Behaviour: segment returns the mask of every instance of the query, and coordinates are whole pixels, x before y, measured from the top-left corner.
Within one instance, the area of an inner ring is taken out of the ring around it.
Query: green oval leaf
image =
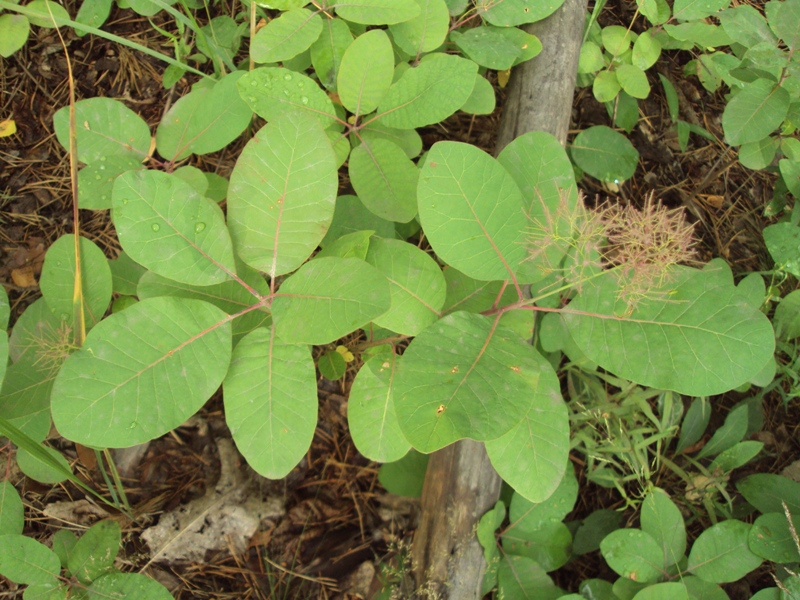
[[[522,195],[512,177],[496,160],[472,145],[454,142],[436,143],[426,157],[418,185],[418,197],[420,220],[430,243],[441,259],[470,277],[481,280],[496,280],[511,279],[525,256],[523,241],[523,230],[525,226]]]
[[[283,115],[263,127],[244,149],[233,171],[228,192],[228,224],[238,254],[245,263],[274,277],[294,270],[305,262],[324,237],[333,216],[338,180],[334,154],[316,119],[304,114],[295,112]]]
[[[112,573],[103,576],[93,583],[86,591],[89,600],[106,600],[110,598],[124,598],[128,600],[171,600],[172,596],[166,588],[155,580],[139,573]]]
[[[246,73],[238,82],[239,93],[255,113],[270,122],[289,112],[303,112],[316,117],[324,129],[335,123],[336,112],[330,99],[313,79],[285,68],[271,67],[262,67]]]
[[[378,107],[378,117],[385,126],[401,129],[412,129],[440,122],[454,113],[467,101],[473,89],[478,66],[472,61],[456,56],[439,53],[427,55],[418,66],[408,69],[390,88]]]
[[[490,82],[484,77],[479,75],[475,79],[475,86],[470,96],[460,110],[469,114],[476,114],[480,115],[493,113],[496,106],[496,101],[494,88]]]
[[[277,335],[288,343],[302,343],[320,345],[330,343],[361,327],[387,311],[391,305],[389,285],[384,276],[375,268],[363,261],[353,258],[326,257],[308,262],[283,282],[272,305],[273,317]]]
[[[110,519],[97,522],[83,534],[69,554],[68,563],[68,569],[81,583],[89,584],[113,567],[114,561],[120,548],[121,538],[121,531],[119,525]]]
[[[616,71],[617,79],[622,89],[633,98],[643,99],[648,97],[650,90],[650,85],[644,72],[640,67],[633,65],[620,65]]]
[[[562,591],[553,584],[552,580],[541,566],[534,560],[526,556],[506,555],[498,565],[498,594],[506,600],[554,600],[564,595]]]
[[[336,0],[332,5],[339,16],[351,22],[367,25],[390,25],[410,20],[419,14],[420,10],[419,5],[413,0]]]
[[[449,30],[450,22],[450,17],[447,6],[444,0],[416,0],[421,12],[414,18],[389,27],[396,45],[411,56],[417,56],[437,49],[443,44]]]
[[[75,239],[73,234],[66,234],[57,239],[46,253],[40,281],[40,286],[47,305],[53,313],[64,319],[71,319],[74,311],[74,295],[76,264],[75,249]],[[90,240],[80,237],[80,248],[81,277],[84,315],[87,328],[91,328],[101,320],[105,313],[111,300],[112,292],[112,276],[107,260],[102,250]]]
[[[610,533],[600,544],[601,553],[606,561],[613,570],[623,577],[638,582],[654,582],[665,573],[662,569],[664,558],[661,548],[656,540],[646,532],[636,529],[619,529]]]
[[[600,180],[610,182],[618,182],[626,180],[633,176],[639,160],[639,154],[626,137],[606,126],[595,126],[582,131],[574,140],[570,150],[573,160],[583,171]]]
[[[419,170],[402,149],[392,142],[385,139],[366,140],[351,151],[349,165],[349,175],[354,189],[365,206],[382,219],[404,223],[413,220],[417,212],[417,187],[419,176]]]
[[[20,496],[16,489],[10,481],[7,480],[0,482],[0,535],[21,535],[24,527],[24,508]]]
[[[686,586],[681,582],[665,582],[652,585],[636,593],[633,600],[689,600],[690,598]]]
[[[503,70],[509,69],[521,54],[521,50],[506,37],[498,28],[490,26],[481,26],[468,29],[463,33],[454,30],[450,35],[452,42],[470,58],[479,65],[490,69]]]
[[[54,552],[34,539],[21,535],[0,535],[0,573],[11,581],[20,584],[42,584],[57,583],[57,578],[60,572],[60,561]]]
[[[282,13],[257,32],[251,43],[250,50],[251,58],[258,63],[271,63],[284,61],[293,58],[310,48],[322,33],[323,25],[322,19],[318,13],[302,8],[296,8]]]
[[[563,312],[564,320],[574,340],[587,357],[617,375],[648,386],[698,396],[721,393],[747,382],[759,372],[774,351],[774,333],[768,319],[739,295],[731,282],[711,269],[702,271],[679,267],[670,281],[662,288],[653,290],[629,313],[627,301],[620,297],[619,283],[612,272],[584,285],[582,292]]]
[[[489,318],[464,312],[458,312],[447,316],[423,331],[411,342],[398,369],[395,400],[402,431],[413,447],[423,452],[432,452],[462,438],[468,438],[480,441],[495,439],[509,432],[528,413],[541,376],[541,365],[521,338]]]
[[[311,443],[317,421],[317,390],[314,364],[308,346],[283,343],[276,338],[274,329],[261,328],[247,335],[236,347],[223,386],[226,419],[238,449],[257,472],[270,479],[280,479],[289,473],[303,457]]]
[[[113,183],[119,175],[130,170],[138,170],[143,168],[141,160],[133,155],[121,155],[117,156],[102,157],[97,161],[88,165],[79,171],[78,175],[79,201],[79,208],[93,210],[102,210],[111,208]]]
[[[22,15],[4,14],[0,16],[0,56],[7,58],[24,46],[28,38],[30,28],[30,24],[27,17]]]
[[[121,102],[107,98],[98,97],[75,102],[77,147],[79,161],[89,164],[112,156],[132,154],[141,160],[147,156],[150,148],[150,131],[146,122]],[[69,151],[69,107],[63,107],[54,114],[53,123],[57,139],[65,149]]]
[[[787,116],[790,103],[790,95],[784,88],[767,79],[760,78],[748,84],[727,103],[722,116],[722,123],[726,141],[734,146],[750,142],[756,142],[766,137],[778,128]]]
[[[790,563],[800,561],[800,552],[795,543],[787,517],[784,513],[768,513],[759,517],[754,523],[748,538],[749,548],[753,553],[767,560],[777,563]],[[796,532],[800,526],[800,517],[792,516],[792,526]]]
[[[401,459],[412,447],[402,434],[394,405],[394,383],[396,371],[401,358],[390,352],[375,355],[365,362],[356,376],[351,389],[348,404],[348,423],[353,440],[360,453],[371,460],[388,463]]]
[[[800,515],[800,484],[786,477],[774,474],[758,473],[746,477],[736,483],[737,490],[743,495],[745,499],[759,511],[765,514],[775,512],[783,513],[784,509],[782,503],[785,502],[793,515]]]
[[[165,277],[191,285],[212,285],[230,279],[235,271],[233,248],[222,211],[216,203],[199,195],[190,185],[178,177],[162,172],[148,170],[127,172],[115,181],[113,193],[114,219],[121,245],[134,261]]]
[[[325,237],[319,245],[324,248],[343,236],[360,231],[373,230],[378,237],[393,238],[395,234],[395,228],[392,222],[382,219],[372,212],[367,210],[363,203],[356,196],[344,195],[336,198],[333,220]]]
[[[317,362],[317,366],[322,376],[332,381],[336,381],[340,379],[345,375],[347,368],[347,364],[343,356],[335,350],[330,350],[321,355]]]
[[[563,4],[564,0],[504,0],[500,2],[491,2],[481,3],[485,6],[479,6],[478,11],[486,21],[497,26],[507,27],[536,22],[542,20],[553,13]]]
[[[673,17],[681,21],[691,21],[700,19],[704,19],[723,9],[727,8],[731,0],[675,0],[673,8]]]
[[[429,255],[415,246],[400,240],[392,240],[376,238],[370,244],[366,260],[385,275],[390,284],[391,302],[390,310],[374,320],[377,325],[395,332],[406,335],[416,335],[426,327],[438,319],[446,296],[446,283],[441,269]]]
[[[762,559],[750,551],[748,543],[749,532],[752,526],[737,520],[728,520],[716,524],[703,532],[697,539],[693,545],[688,559],[688,571],[706,581],[714,583],[727,583],[735,581],[743,577],[755,569],[762,563]]]
[[[62,435],[83,444],[98,447],[127,447],[151,440],[182,424],[216,391],[227,371],[231,352],[231,328],[228,315],[210,304],[196,300],[163,297],[142,301],[102,321],[89,334],[82,349],[71,355],[64,364],[55,382],[52,395],[53,420]]]
[[[338,74],[337,87],[342,104],[351,112],[358,116],[373,112],[392,84],[394,69],[394,56],[390,40],[383,30],[376,29],[368,31],[360,36],[347,48],[342,59]]]
[[[174,161],[180,160],[192,154],[202,155],[220,150],[237,138],[245,130],[252,120],[252,110],[239,95],[237,82],[244,77],[244,72],[234,72],[227,75],[211,86],[197,86],[188,94],[177,101],[164,116],[156,131],[156,143],[159,154],[165,158]]]
[[[645,498],[642,504],[641,513],[641,527],[643,531],[651,535],[661,548],[664,559],[662,567],[667,568],[679,562],[684,556],[686,549],[686,532],[683,517],[679,509],[670,499],[666,492],[658,488],[654,488]]]
[[[327,19],[323,19],[323,28],[319,38],[311,45],[310,54],[314,70],[319,80],[328,90],[336,90],[338,74],[341,62],[345,52],[353,40],[353,35],[345,22],[340,19]]]

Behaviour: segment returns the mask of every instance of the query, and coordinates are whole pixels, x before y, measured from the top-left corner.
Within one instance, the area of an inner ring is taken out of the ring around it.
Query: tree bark
[[[486,564],[481,547],[475,536],[475,529],[481,516],[493,507],[499,497],[502,481],[490,462],[483,443],[467,440],[462,440],[431,455],[422,494],[420,525],[415,534],[412,549],[412,559],[418,598],[445,600],[478,600]],[[496,147],[495,154],[518,136],[531,131],[548,131],[565,145],[570,121],[576,74],[587,9],[587,0],[566,0],[563,6],[544,21],[524,27],[541,40],[543,50],[537,57],[514,68],[510,81]]]

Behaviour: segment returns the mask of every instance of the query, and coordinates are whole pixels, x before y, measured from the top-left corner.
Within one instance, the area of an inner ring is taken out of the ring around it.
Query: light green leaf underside
[[[262,128],[244,149],[233,171],[228,192],[228,225],[239,257],[247,264],[274,277],[293,271],[306,261],[325,235],[333,216],[338,180],[333,151],[316,119],[306,114],[294,112],[282,115]]]
[[[336,9],[336,13],[342,18],[352,22],[368,25],[390,25],[408,20],[418,15],[420,10],[418,6],[414,0],[338,0],[332,3],[331,7]]]
[[[53,419],[61,434],[79,443],[96,447],[127,447],[151,440],[178,426],[195,413],[219,386],[228,368],[231,350],[231,327],[227,315],[211,304],[191,299],[161,297],[142,301],[104,320],[90,332],[83,347],[67,359],[55,382],[51,399]]]
[[[316,372],[308,346],[286,344],[277,339],[272,329],[262,328],[250,333],[239,343],[234,351],[229,371],[223,385],[226,419],[238,449],[257,472],[270,479],[280,479],[289,473],[303,457],[311,443],[317,421],[317,399]]]
[[[389,27],[395,42],[402,50],[411,56],[416,56],[438,49],[444,42],[450,27],[450,19],[446,3],[442,0],[415,0],[420,8],[420,14],[409,20]]]
[[[345,22],[340,19],[331,19],[325,18],[323,22],[323,28],[319,38],[311,45],[310,52],[312,64],[320,82],[329,90],[335,90],[339,70],[344,53],[353,41],[353,35]]]
[[[0,536],[0,573],[11,581],[20,584],[45,584],[57,582],[57,577],[60,572],[60,562],[57,556],[53,551],[34,539],[23,535],[8,534]]]
[[[162,172],[148,170],[128,172],[116,180],[113,193],[114,219],[121,245],[134,261],[162,276],[191,285],[211,285],[227,280],[235,270],[232,244],[222,211],[216,203],[199,195],[190,185],[178,177]]]
[[[0,535],[6,535],[10,534],[17,535],[21,535],[24,527],[24,508],[20,496],[16,489],[10,481],[6,480],[0,483]]]
[[[162,296],[197,299],[213,304],[228,314],[235,315],[260,301],[238,282],[233,280],[209,286],[192,286],[167,279],[148,271],[140,279],[137,294],[141,300]],[[244,335],[260,327],[268,325],[271,317],[265,309],[251,311],[237,318],[232,321],[232,332],[234,344]],[[263,296],[269,295],[269,285],[257,272],[245,267],[240,267],[238,271],[243,280]]]
[[[376,238],[371,241],[366,260],[384,274],[389,281],[391,294],[391,309],[373,321],[376,325],[404,335],[416,335],[426,327],[438,319],[446,296],[446,283],[440,267],[436,263],[428,254],[411,244],[398,240]]]
[[[200,155],[211,153],[223,148],[238,137],[250,123],[252,118],[252,110],[239,96],[237,83],[244,75],[242,71],[231,73],[220,80],[212,87],[199,87],[177,101],[170,109],[159,124],[156,133],[156,142],[159,155],[170,160],[180,160],[193,153]]]
[[[502,150],[497,159],[518,185],[523,197],[523,210],[527,218],[527,245],[528,257],[520,266],[517,275],[520,282],[533,283],[540,280],[558,267],[569,248],[565,241],[573,237],[575,222],[581,215],[578,204],[578,196],[573,167],[562,146],[554,136],[544,132],[530,132],[516,138]]]
[[[408,69],[390,88],[378,107],[378,115],[385,126],[401,129],[412,129],[440,122],[454,113],[467,101],[474,87],[477,65],[471,61],[460,57],[439,53],[428,55],[418,66]]]
[[[412,220],[417,213],[417,185],[419,177],[419,170],[402,149],[392,142],[385,139],[364,140],[364,142],[352,150],[349,163],[349,175],[354,189],[361,200],[368,209],[383,219],[404,223]]]
[[[73,234],[67,234],[60,237],[48,250],[45,256],[40,283],[42,294],[49,308],[54,314],[66,319],[72,320],[76,265],[75,254],[75,240]],[[112,294],[112,276],[107,260],[101,249],[89,239],[81,237],[80,244],[83,305],[86,325],[89,329],[101,320],[110,302]]]
[[[376,29],[368,31],[360,36],[347,48],[342,59],[338,74],[337,87],[342,104],[348,110],[358,116],[373,112],[390,87],[394,72],[394,57],[390,40],[383,30]]]
[[[250,50],[251,58],[258,63],[270,63],[288,60],[309,49],[314,42],[318,39],[323,29],[323,22],[320,15],[303,8],[297,8],[282,13],[279,17],[272,20],[257,32],[251,43]]]
[[[361,327],[387,311],[391,305],[389,285],[385,277],[375,268],[363,261],[353,258],[326,257],[308,262],[282,284],[272,306],[273,316],[277,335],[287,343],[327,344]]]
[[[404,354],[397,376],[395,401],[402,431],[413,446],[423,452],[432,452],[462,438],[484,441],[499,438],[516,426],[529,410],[541,376],[541,366],[529,347],[515,333],[498,326],[490,318],[463,312],[458,312],[447,316],[423,331],[413,340]]]
[[[439,142],[428,152],[418,185],[418,198],[420,219],[429,241],[439,257],[447,263],[470,277],[480,280],[497,280],[510,279],[524,258],[523,232],[525,225],[522,196],[517,185],[508,173],[496,160],[474,146],[455,142]]]
[[[352,385],[348,403],[348,422],[353,441],[361,454],[370,459],[380,462],[393,462],[405,456],[411,446],[402,434],[394,405],[394,381],[396,370],[401,358],[392,353],[383,353],[372,357],[361,367]]]
[[[97,161],[104,157],[132,154],[141,159],[147,156],[150,146],[150,131],[145,121],[121,102],[107,98],[98,97],[75,102],[78,159],[87,164]],[[63,107],[54,114],[53,121],[56,137],[65,149],[69,150],[69,107]]]
[[[674,270],[674,279],[662,288],[651,291],[627,317],[627,300],[619,298],[619,285],[614,274],[605,275],[585,285],[583,291],[564,311],[564,321],[576,343],[588,358],[615,374],[647,386],[698,396],[718,394],[738,386],[755,376],[774,352],[774,334],[771,324],[763,314],[749,306],[730,283],[714,275],[713,267],[702,271],[681,267]]]
[[[522,420],[508,433],[497,439],[486,442],[486,449],[492,464],[504,480],[520,494],[532,502],[541,502],[549,497],[562,479],[567,465],[569,446],[569,423],[566,405],[561,396],[559,380],[549,362],[532,350],[533,359],[539,362],[540,376],[533,393],[531,406]]]
[[[279,116],[288,112],[299,111],[315,116],[324,129],[335,123],[336,114],[331,100],[315,81],[305,75],[281,67],[261,67],[247,73],[238,81],[239,94],[254,112],[268,121],[273,121]]]

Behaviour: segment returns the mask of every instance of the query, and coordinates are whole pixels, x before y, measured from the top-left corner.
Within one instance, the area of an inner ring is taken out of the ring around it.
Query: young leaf
[[[336,381],[340,379],[345,375],[347,367],[346,361],[342,355],[334,350],[329,350],[319,357],[317,364],[320,374],[327,379],[332,381]]]
[[[42,584],[57,583],[57,578],[60,572],[60,562],[56,554],[48,548],[34,539],[21,535],[8,534],[0,536],[0,574],[13,582],[20,584]]]
[[[96,523],[83,534],[69,554],[68,570],[82,583],[87,585],[112,568],[121,543],[121,533],[119,525],[111,520],[104,520]]]
[[[464,312],[458,312],[447,316],[423,331],[411,342],[398,369],[395,400],[402,431],[414,447],[423,452],[432,452],[462,438],[468,438],[480,441],[495,439],[509,432],[529,411],[541,377],[541,363],[517,334],[498,325],[496,320]]]
[[[24,508],[20,496],[16,489],[10,481],[7,480],[0,482],[0,536],[12,534],[15,535],[21,535],[24,527]]]
[[[353,258],[328,257],[309,262],[284,281],[272,305],[273,317],[277,334],[285,343],[327,344],[361,327],[387,311],[391,305],[389,285],[385,277],[375,268],[363,261]]]
[[[148,154],[150,146],[150,131],[146,122],[121,102],[107,98],[98,97],[75,102],[78,158],[81,162],[89,164],[104,158],[122,155],[133,155],[140,160],[144,159]],[[69,107],[63,107],[54,114],[53,119],[56,137],[65,149],[69,150]]]
[[[378,29],[368,31],[360,36],[347,48],[341,61],[337,81],[337,88],[342,104],[357,117],[374,111],[391,85],[394,72],[394,57],[390,40],[383,30]]]
[[[602,103],[611,102],[617,97],[622,88],[618,79],[616,71],[604,70],[596,75],[592,84],[593,95],[597,101]]]
[[[616,71],[617,79],[622,89],[632,97],[640,99],[647,98],[650,92],[650,85],[645,74],[642,69],[634,65],[620,65]]]
[[[476,537],[480,543],[483,549],[484,558],[487,565],[483,580],[482,590],[488,589],[490,590],[496,585],[497,579],[497,570],[500,559],[500,555],[495,534],[496,530],[502,525],[506,515],[506,509],[505,505],[502,501],[498,501],[493,508],[482,516],[476,528]]]
[[[231,350],[231,329],[229,317],[215,306],[196,300],[162,297],[143,301],[104,320],[90,332],[82,349],[69,356],[58,375],[52,392],[52,412],[54,421],[61,434],[76,442],[95,447],[126,447],[149,441],[180,425],[197,411],[219,386],[228,368]]]
[[[228,194],[228,224],[238,254],[245,263],[274,277],[294,270],[306,260],[324,237],[333,215],[338,181],[333,152],[316,119],[303,113],[294,112],[282,115],[262,128],[243,150],[232,174]]]
[[[74,293],[76,264],[74,234],[66,234],[57,239],[46,253],[40,283],[42,294],[49,308],[54,314],[71,320],[74,308]],[[80,243],[81,265],[81,278],[85,321],[87,328],[91,328],[101,320],[105,313],[111,300],[112,292],[112,276],[107,260],[101,249],[91,241],[81,236]]]
[[[345,20],[366,25],[391,25],[409,20],[417,16],[420,12],[420,6],[413,0],[334,0],[330,7],[336,9],[336,13]]]
[[[283,61],[293,58],[310,48],[319,37],[323,29],[323,21],[319,14],[303,8],[296,8],[282,13],[278,18],[272,20],[257,32],[251,43],[250,50],[251,58],[258,63],[271,63]]]
[[[316,117],[324,129],[335,123],[336,112],[330,99],[313,79],[285,68],[271,67],[262,67],[246,73],[238,82],[239,94],[258,115],[269,121],[275,120],[280,116],[290,112],[302,112]]]
[[[413,220],[417,212],[417,188],[419,176],[419,170],[402,149],[392,142],[385,139],[365,140],[351,152],[349,164],[349,175],[354,189],[365,206],[382,219],[404,223]]]
[[[133,260],[160,275],[190,285],[212,285],[228,280],[235,271],[232,242],[225,225],[224,215],[216,203],[199,195],[190,185],[176,176],[159,171],[146,170],[125,173],[116,180],[113,193],[114,219],[120,241],[124,249]]]
[[[470,96],[460,110],[466,113],[479,115],[490,114],[495,111],[496,103],[495,92],[491,83],[484,77],[479,75],[475,79],[475,86]]]
[[[353,441],[361,454],[370,459],[380,462],[391,462],[401,459],[412,448],[401,432],[394,404],[394,383],[396,370],[401,358],[391,352],[375,355],[365,362],[357,374],[352,386],[348,403],[348,422]]]
[[[440,317],[440,312],[446,296],[446,283],[441,269],[431,257],[415,246],[399,240],[386,240],[377,238],[370,243],[366,261],[385,275],[390,284],[391,302],[391,309],[373,321],[378,325],[404,335],[416,335]]]
[[[164,586],[155,580],[139,573],[111,573],[102,576],[89,587],[86,591],[89,600],[105,600],[109,598],[124,598],[128,600],[172,600],[172,595]]]
[[[767,79],[758,79],[749,83],[728,102],[723,112],[722,123],[726,141],[733,146],[751,142],[756,142],[768,136],[779,127],[787,115],[790,103],[789,91]]]
[[[563,4],[564,0],[505,0],[498,2],[491,2],[481,3],[487,7],[479,7],[479,13],[486,21],[496,26],[507,27],[536,22],[542,20],[553,13]]]
[[[633,51],[631,57],[633,65],[644,71],[648,69],[656,63],[661,53],[661,45],[657,38],[653,37],[650,30],[646,30],[640,34],[633,46]]]
[[[534,357],[539,360],[540,374],[529,410],[520,422],[506,434],[497,439],[486,442],[486,449],[492,464],[504,480],[529,501],[540,503],[550,497],[558,484],[563,479],[568,460],[569,444],[569,425],[567,408],[561,396],[558,378],[550,363],[534,351]]]
[[[336,87],[340,65],[345,52],[353,40],[353,35],[344,20],[325,18],[323,22],[322,32],[319,37],[311,46],[310,53],[312,64],[319,80],[326,88],[333,91]]]
[[[244,77],[245,73],[240,71],[228,74],[212,86],[197,86],[188,94],[177,101],[164,116],[156,131],[156,143],[159,154],[164,158],[175,161],[188,157],[192,153],[200,155],[211,153],[223,148],[238,137],[252,121],[252,110],[239,95],[238,81]]]
[[[443,44],[449,30],[450,20],[447,6],[444,0],[415,0],[420,7],[420,12],[416,17],[398,24],[391,25],[389,29],[397,46],[412,57],[435,50]]]
[[[517,185],[509,174],[496,160],[474,146],[455,142],[438,142],[428,154],[419,180],[418,195],[420,219],[429,241],[437,254],[441,259],[470,277],[481,280],[495,280],[512,279],[525,254],[523,243],[524,216],[522,195]]]
[[[703,532],[694,543],[688,558],[688,571],[706,581],[714,583],[727,583],[735,581],[743,577],[755,569],[762,563],[762,559],[751,552],[748,543],[749,532],[752,526],[737,520],[727,520],[716,524]]]
[[[654,582],[665,573],[662,566],[665,561],[662,550],[657,541],[649,534],[638,529],[619,529],[609,534],[602,542],[600,546],[602,555],[611,568],[621,576],[639,582]]]
[[[247,335],[234,350],[230,368],[223,385],[223,395],[227,421],[238,449],[257,472],[270,479],[280,479],[290,472],[302,458],[311,443],[317,421],[316,371],[308,346],[283,343],[276,338],[274,329],[261,328]]]
[[[639,154],[626,137],[606,126],[595,126],[584,130],[575,138],[571,147],[571,155],[577,165],[588,174],[603,181],[612,182],[617,182],[626,180],[633,176],[639,159]]]
[[[468,99],[474,87],[477,65],[472,61],[456,56],[439,53],[427,55],[418,66],[408,69],[390,88],[378,107],[378,117],[383,125],[400,129],[413,129],[442,121],[458,110]]]
[[[695,398],[687,411],[680,428],[681,432],[675,452],[681,452],[698,441],[704,433],[710,419],[711,411],[708,401],[704,398]]]
[[[654,290],[630,312],[626,301],[620,298],[619,283],[612,272],[585,284],[582,291],[563,313],[565,322],[576,343],[586,356],[617,375],[645,385],[695,396],[711,395],[732,389],[749,380],[758,373],[774,350],[774,333],[768,319],[740,298],[734,286],[708,269],[701,271],[677,266],[671,280],[659,290]]]
[[[684,556],[686,549],[686,532],[683,517],[680,511],[665,492],[659,488],[655,488],[645,497],[641,509],[641,529],[652,536],[661,548],[663,556],[663,565],[665,569],[679,562]]]

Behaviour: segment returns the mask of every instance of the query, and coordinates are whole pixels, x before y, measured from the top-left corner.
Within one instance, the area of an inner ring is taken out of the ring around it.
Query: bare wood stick
[[[421,522],[414,539],[412,557],[418,598],[445,600],[478,600],[485,567],[482,549],[475,536],[475,528],[481,516],[494,506],[499,497],[502,481],[491,465],[483,444],[469,440],[464,440],[431,454],[422,495]],[[526,30],[541,39],[543,50],[538,57],[515,68],[512,74],[497,142],[496,153],[516,137],[530,131],[547,131],[565,144],[569,126],[578,60],[584,28],[587,0],[567,0],[561,8],[542,22],[527,26]]]

